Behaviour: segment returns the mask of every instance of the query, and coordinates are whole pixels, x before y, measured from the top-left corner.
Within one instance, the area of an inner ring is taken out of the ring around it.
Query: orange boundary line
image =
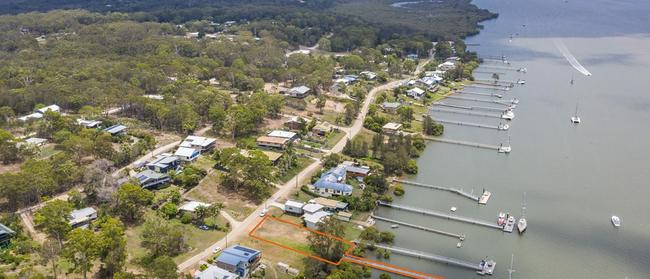
[[[400,275],[412,278],[418,279],[421,277],[415,277],[411,274],[405,273],[408,272],[426,277],[429,277],[439,279],[444,279],[444,277],[423,273],[418,271],[387,263],[368,259],[355,256],[349,253],[358,246],[357,244],[348,240],[316,230],[311,229],[300,224],[295,223],[277,218],[267,215],[248,233],[249,237],[263,241],[274,245],[300,254],[321,261],[337,266],[341,264],[344,261],[373,268]],[[270,219],[293,226],[299,229],[306,230],[314,233],[332,238],[340,241],[349,244],[350,248],[344,252],[343,257],[337,262],[333,262],[328,260],[284,245],[255,235],[255,233],[267,219]],[[370,262],[394,268],[394,269],[383,268],[366,264],[363,262]],[[346,259],[347,256],[350,259]]]
[[[356,244],[350,241],[316,230],[311,229],[301,225],[267,215],[264,217],[248,235],[253,238],[287,249],[294,252],[313,258],[317,260],[325,262],[337,266],[341,264],[345,256],[349,254],[356,246]],[[334,262],[314,255],[309,253],[304,252],[273,241],[260,237],[255,235],[255,233],[267,219],[270,219],[296,227],[299,229],[305,230],[337,240],[350,245],[350,248],[346,250],[343,254],[341,258],[338,262]]]

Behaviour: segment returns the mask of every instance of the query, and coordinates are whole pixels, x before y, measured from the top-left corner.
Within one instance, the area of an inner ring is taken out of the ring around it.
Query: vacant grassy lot
[[[221,186],[220,171],[213,171],[204,178],[199,185],[194,188],[187,196],[192,199],[199,201],[211,203],[223,203],[225,211],[234,218],[239,221],[244,220],[256,208],[256,204],[251,201],[246,199],[243,195],[232,191]]]

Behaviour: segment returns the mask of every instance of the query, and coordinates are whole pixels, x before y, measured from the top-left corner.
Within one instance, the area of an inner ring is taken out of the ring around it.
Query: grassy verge
[[[279,179],[281,183],[285,183],[294,177],[304,169],[312,163],[315,161],[309,158],[299,157],[297,160],[297,165],[288,171],[282,176]]]
[[[331,148],[335,146],[346,134],[344,132],[337,130],[335,130],[327,136],[327,141],[325,145],[325,148]]]

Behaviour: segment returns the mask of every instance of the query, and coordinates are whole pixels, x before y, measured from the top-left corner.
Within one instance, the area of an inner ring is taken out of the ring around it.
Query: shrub
[[[405,193],[405,191],[402,185],[400,184],[398,184],[393,191],[393,194],[396,196],[403,196]]]
[[[191,213],[188,212],[184,212],[181,217],[180,220],[183,224],[188,224],[192,222],[193,221],[193,217]]]

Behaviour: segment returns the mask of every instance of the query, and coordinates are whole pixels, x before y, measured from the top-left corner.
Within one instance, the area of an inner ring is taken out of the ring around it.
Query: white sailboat
[[[511,151],[510,138],[510,134],[508,129],[508,142],[507,146],[504,146],[502,143],[499,147],[498,152],[501,153],[510,153]]]
[[[524,233],[527,227],[527,221],[525,216],[526,204],[526,196],[525,191],[523,195],[522,206],[522,213],[521,217],[518,222],[517,227],[520,234]]]

